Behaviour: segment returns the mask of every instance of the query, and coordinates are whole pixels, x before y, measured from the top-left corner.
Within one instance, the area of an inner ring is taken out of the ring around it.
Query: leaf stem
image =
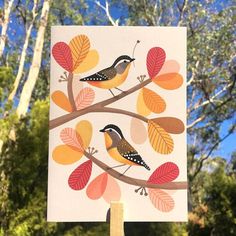
[[[73,74],[71,73],[69,73],[67,78],[68,82],[67,86],[68,98],[71,105],[72,106],[72,110],[73,112],[76,111],[76,106],[73,93]]]

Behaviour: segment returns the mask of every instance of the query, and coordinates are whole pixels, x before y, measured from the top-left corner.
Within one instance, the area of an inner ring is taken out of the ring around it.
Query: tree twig
[[[95,3],[95,4],[105,11],[107,17],[110,23],[114,26],[118,26],[119,24],[119,19],[118,19],[115,21],[112,17],[109,10],[109,5],[108,1],[105,1],[105,6],[104,6],[99,2],[101,1],[96,0]]]
[[[138,179],[126,176],[127,175],[122,175],[118,172],[116,170],[112,169],[104,163],[96,158],[92,155],[85,151],[84,150],[84,155],[94,163],[113,177],[125,183],[132,185],[149,188],[168,189],[187,189],[187,182],[185,181],[175,182],[171,182],[162,184],[158,184],[148,183],[148,181],[146,180]]]
[[[199,164],[192,178],[193,179],[195,178],[202,168],[203,164],[210,156],[217,146],[230,136],[234,131],[235,130],[235,126],[233,126],[228,132],[225,136],[215,143],[209,151],[207,155],[199,160]]]
[[[68,98],[70,103],[72,107],[72,111],[76,111],[76,109],[77,111],[76,106],[73,93],[73,74],[71,73],[69,73],[67,79],[68,80],[67,85]]]

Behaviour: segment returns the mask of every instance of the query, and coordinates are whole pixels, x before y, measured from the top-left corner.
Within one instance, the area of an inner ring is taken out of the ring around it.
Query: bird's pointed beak
[[[104,129],[102,129],[98,131],[102,132],[106,132],[105,131]]]
[[[132,57],[131,62],[135,60],[135,58],[133,58]]]

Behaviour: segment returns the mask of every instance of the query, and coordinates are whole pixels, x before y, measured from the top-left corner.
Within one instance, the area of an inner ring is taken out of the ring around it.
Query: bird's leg
[[[91,156],[92,155],[98,152],[98,150],[97,150],[93,147],[88,147],[88,152]]]
[[[135,192],[138,193],[139,191],[140,189],[141,191],[140,190],[140,195],[142,195],[147,196],[148,194],[145,188],[146,187],[141,187],[143,186],[139,187],[138,189],[135,189]]]
[[[116,87],[114,88],[122,92],[126,92]]]
[[[123,176],[131,167],[130,165],[120,176]]]
[[[127,164],[122,164],[120,165],[119,165],[112,167],[107,168],[107,170],[113,169],[119,167],[125,166]]]
[[[114,97],[115,97],[115,96],[111,89],[109,89],[109,90]]]

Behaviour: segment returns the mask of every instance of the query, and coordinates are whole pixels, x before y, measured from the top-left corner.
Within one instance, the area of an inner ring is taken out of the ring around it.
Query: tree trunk
[[[21,79],[23,74],[24,67],[27,50],[31,33],[33,26],[34,23],[37,15],[36,13],[36,9],[38,0],[34,0],[34,5],[32,11],[33,17],[27,29],[26,30],[25,40],[22,51],[20,61],[18,70],[17,75],[14,82],[14,86],[13,89],[8,98],[8,100],[13,100],[15,96],[17,90]]]
[[[42,52],[44,42],[44,38],[45,30],[47,25],[48,15],[50,7],[50,1],[52,0],[45,0],[43,4],[42,12],[41,15],[40,24],[37,35],[34,51],[34,53],[31,66],[30,68],[28,77],[23,87],[22,93],[21,94],[19,103],[17,109],[17,113],[18,117],[23,116],[25,116],[26,113],[29,105],[33,90],[37,81],[40,67],[41,66]]]
[[[4,8],[3,19],[1,23],[2,28],[0,40],[0,58],[2,57],[5,46],[6,40],[6,35],[8,27],[10,14],[11,10],[14,0],[6,0],[4,4]]]

